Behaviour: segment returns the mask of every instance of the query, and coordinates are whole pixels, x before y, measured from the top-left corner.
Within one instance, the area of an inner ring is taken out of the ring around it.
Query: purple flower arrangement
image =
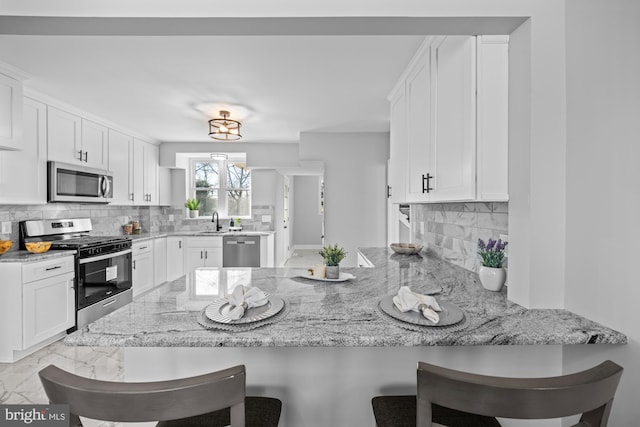
[[[500,268],[502,265],[505,253],[504,252],[508,242],[502,242],[501,238],[496,241],[490,238],[486,244],[482,239],[478,239],[478,253],[482,259],[483,266],[495,268]]]

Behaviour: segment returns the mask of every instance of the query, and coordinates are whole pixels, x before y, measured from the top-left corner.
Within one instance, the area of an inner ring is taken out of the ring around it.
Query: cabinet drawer
[[[154,243],[153,240],[143,242],[139,243],[135,243],[132,245],[133,255],[134,257],[141,254],[147,253],[152,251]]]
[[[74,257],[70,256],[71,257],[64,257],[32,263],[27,263],[23,264],[23,283],[28,283],[36,280],[40,280],[71,272],[72,274],[74,271]]]

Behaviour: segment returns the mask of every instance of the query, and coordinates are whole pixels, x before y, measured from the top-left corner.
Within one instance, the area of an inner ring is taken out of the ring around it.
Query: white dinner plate
[[[352,274],[344,272],[340,272],[339,274],[339,278],[335,279],[323,278],[313,276],[311,273],[301,276],[308,279],[326,282],[343,282],[351,279],[355,279],[356,277]]]
[[[438,323],[434,323],[425,317],[422,313],[414,312],[415,311],[402,312],[396,308],[393,302],[393,296],[385,296],[380,300],[379,305],[380,309],[385,313],[398,320],[416,325],[436,327],[445,326],[450,326],[458,323],[464,319],[464,313],[460,308],[453,304],[448,302],[438,302],[442,310],[438,314],[440,319]]]
[[[227,324],[245,324],[255,322],[269,318],[280,312],[284,306],[284,301],[279,297],[267,294],[269,299],[268,303],[262,306],[247,309],[243,317],[239,319],[232,319],[226,316],[232,307],[229,303],[227,297],[219,298],[205,308],[205,313],[206,317],[215,322]]]

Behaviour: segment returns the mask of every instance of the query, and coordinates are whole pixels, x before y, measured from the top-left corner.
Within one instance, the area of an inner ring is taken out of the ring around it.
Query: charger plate
[[[412,311],[402,312],[396,308],[393,302],[393,296],[384,296],[379,302],[379,307],[384,313],[397,320],[415,325],[433,327],[444,327],[454,325],[460,322],[464,319],[464,314],[462,310],[454,304],[444,301],[439,303],[442,311],[438,312],[440,318],[438,323],[434,323],[425,317],[420,313]]]
[[[284,302],[282,298],[270,294],[266,294],[269,299],[266,305],[246,309],[244,316],[239,319],[232,319],[227,316],[232,307],[227,297],[218,298],[204,309],[204,313],[208,319],[218,323],[239,325],[256,322],[270,318],[280,312],[284,306]]]
[[[289,305],[285,300],[284,304],[284,308],[274,315],[268,318],[250,323],[238,324],[228,324],[216,322],[208,318],[205,313],[206,308],[199,312],[196,318],[198,324],[206,329],[218,331],[223,331],[231,333],[235,333],[244,332],[256,329],[266,325],[268,325],[276,323],[285,317],[289,311]]]

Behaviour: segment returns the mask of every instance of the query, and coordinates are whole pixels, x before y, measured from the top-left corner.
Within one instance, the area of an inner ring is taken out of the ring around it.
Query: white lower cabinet
[[[167,249],[166,276],[169,281],[175,280],[185,274],[185,242],[186,238],[182,237],[176,237],[172,236],[167,238]]]
[[[153,240],[154,245],[153,249],[154,269],[154,281],[155,285],[161,284],[167,281],[167,237],[159,238]]]
[[[74,326],[75,322],[75,295],[74,284],[75,276],[73,271],[67,273],[42,280],[37,280],[23,285],[23,347],[28,348]]]
[[[222,237],[216,236],[212,237],[189,237],[187,240],[187,249],[185,258],[186,264],[186,269],[185,273],[189,273],[200,267],[222,267]]]
[[[67,330],[75,325],[75,289],[74,256],[64,256],[35,262],[12,262],[0,263],[0,276],[3,280],[3,292],[0,301],[0,362],[13,362],[29,354],[63,335]]]
[[[132,280],[133,298],[154,287],[154,255],[153,251],[154,241],[144,241],[137,243],[133,243],[132,247],[133,251],[132,262]]]

